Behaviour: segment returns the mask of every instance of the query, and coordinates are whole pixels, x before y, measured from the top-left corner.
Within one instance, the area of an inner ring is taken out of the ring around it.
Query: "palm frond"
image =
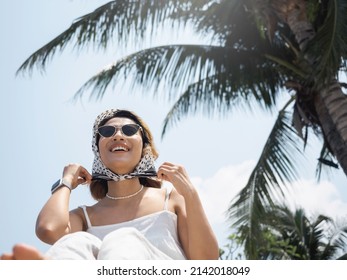
[[[293,212],[285,204],[281,205],[276,205],[273,207],[269,207],[265,217],[262,219],[261,223],[270,228],[272,233],[276,234],[278,241],[283,241],[278,244],[281,250],[285,252],[281,253],[285,255],[290,259],[309,259],[308,253],[309,254],[307,246],[306,247],[307,236],[310,236],[311,232],[310,224],[309,220],[306,216],[302,208],[297,209]],[[285,246],[283,249],[283,243]],[[288,248],[290,249],[288,252]]]
[[[74,43],[74,47],[79,50],[88,45],[93,45],[99,48],[106,49],[110,42],[115,42],[120,45],[126,45],[131,38],[133,42],[142,42],[143,36],[153,35],[153,32],[165,22],[171,18],[173,20],[179,18],[184,21],[178,11],[189,10],[190,6],[189,1],[177,0],[169,0],[165,1],[157,0],[143,0],[139,1],[131,0],[130,1],[116,0],[103,5],[91,12],[74,20],[70,27],[31,55],[19,68],[17,72],[32,71],[35,66],[40,69],[44,70],[47,64],[57,52],[62,52],[68,44]],[[199,5],[203,5],[210,1],[205,0],[201,0]],[[188,17],[184,18],[188,21]]]
[[[334,256],[339,256],[335,259],[342,260],[347,260],[347,227],[342,227],[344,228],[340,228],[338,232],[332,237],[332,241],[335,246],[336,250],[335,249]]]
[[[195,112],[198,108],[212,114],[218,106],[223,104],[222,108],[229,109],[235,105],[232,101],[238,93],[244,98],[243,103],[250,107],[256,103],[263,108],[270,109],[276,104],[279,89],[284,85],[284,77],[274,64],[256,53],[218,46],[202,45],[169,45],[146,49],[123,58],[112,65],[106,68],[93,77],[82,86],[76,95],[81,97],[86,90],[91,89],[91,95],[100,98],[104,95],[105,91],[112,82],[120,82],[125,80],[133,85],[138,84],[146,88],[158,88],[161,83],[165,82],[171,89],[165,94],[170,99],[186,89],[174,105],[165,122],[165,129],[169,123],[174,121],[190,112]],[[252,104],[252,100],[257,101]]]
[[[236,108],[240,108],[252,111],[257,107],[261,109],[271,109],[275,108],[276,102],[279,96],[278,91],[281,85],[280,83],[275,84],[282,79],[275,67],[264,67],[264,71],[260,71],[264,75],[263,79],[261,75],[255,76],[251,80],[249,74],[251,72],[246,69],[235,72],[221,72],[198,81],[189,85],[186,91],[182,93],[165,117],[162,132],[162,137],[164,136],[168,128],[182,118],[190,114],[194,114],[198,111],[202,112],[207,116],[214,116],[217,114],[222,116],[232,112]],[[265,76],[269,78],[267,81]]]
[[[243,236],[246,243],[250,243],[249,248],[256,248],[256,240],[260,238],[257,223],[262,214],[266,212],[266,208],[275,204],[274,198],[283,196],[283,186],[297,178],[298,171],[293,162],[294,157],[299,157],[301,155],[299,145],[299,137],[291,125],[291,121],[290,114],[284,110],[280,112],[259,159],[250,176],[249,180],[246,185],[232,202],[228,210],[229,218],[234,228],[246,227],[248,231]]]
[[[347,246],[347,228],[345,227],[341,228],[336,225],[333,219],[324,215],[319,215],[316,221],[313,225],[314,229],[315,238],[320,240],[320,242],[316,244],[317,250],[315,257],[315,259],[322,259],[326,260],[343,258],[342,254],[346,254]]]
[[[347,11],[347,1],[343,0],[332,0],[327,2],[327,7],[325,19],[318,28],[317,32],[312,41],[307,46],[306,51],[310,56],[315,57],[316,66],[315,64],[311,78],[316,81],[326,80],[336,76],[340,68],[346,68],[347,50],[347,21],[346,17]]]
[[[197,45],[170,45],[166,46],[160,46],[143,50],[125,57],[104,69],[84,84],[78,92],[76,96],[81,96],[85,90],[92,88],[92,95],[102,96],[112,80],[119,81],[120,75],[124,75],[129,82],[129,75],[133,74],[134,78],[131,85],[140,84],[146,88],[157,88],[163,80],[168,81],[171,87],[171,93],[176,92],[183,88],[192,81],[199,75],[207,76],[215,71],[221,71],[225,64],[227,52],[221,46]]]
[[[333,219],[325,215],[320,215],[313,219],[307,216],[303,208],[299,208],[292,212],[285,204],[272,207],[268,207],[266,211],[266,215],[261,219],[260,223],[272,233],[279,241],[276,245],[279,247],[276,254],[280,253],[279,256],[286,255],[291,259],[311,259],[322,260],[335,259],[340,256],[344,258],[343,254],[346,252],[347,239],[346,228],[338,228]]]

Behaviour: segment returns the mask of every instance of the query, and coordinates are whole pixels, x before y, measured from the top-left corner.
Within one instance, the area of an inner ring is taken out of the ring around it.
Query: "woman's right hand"
[[[63,173],[63,177],[66,182],[70,183],[70,185],[74,190],[78,185],[83,184],[90,184],[92,179],[92,175],[82,166],[78,164],[68,164],[68,165],[64,167]]]

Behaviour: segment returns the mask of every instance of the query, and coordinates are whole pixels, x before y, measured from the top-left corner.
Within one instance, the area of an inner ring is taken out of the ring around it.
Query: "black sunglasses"
[[[134,135],[140,130],[138,129],[142,129],[141,126],[140,126],[136,124],[126,124],[120,127],[118,126],[105,125],[98,128],[98,133],[102,136],[106,138],[111,137],[116,134],[118,129],[120,130],[122,134],[129,137]]]

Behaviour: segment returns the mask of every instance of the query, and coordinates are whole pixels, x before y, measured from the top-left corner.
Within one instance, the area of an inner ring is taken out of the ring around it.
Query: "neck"
[[[133,179],[129,179],[120,181],[109,181],[108,184],[108,195],[115,197],[126,196],[134,193],[140,189],[141,188],[141,184],[140,183],[139,178],[131,178]]]

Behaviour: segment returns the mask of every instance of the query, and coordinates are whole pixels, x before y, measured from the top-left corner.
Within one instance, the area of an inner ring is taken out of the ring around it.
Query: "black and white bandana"
[[[125,174],[117,174],[112,171],[105,166],[102,161],[99,153],[97,139],[98,133],[98,129],[102,121],[107,118],[113,117],[118,110],[111,109],[104,112],[99,115],[96,119],[93,128],[92,149],[94,153],[94,159],[92,169],[92,175],[93,179],[100,179],[107,180],[120,181],[137,177],[153,177],[157,175],[156,172],[154,162],[155,159],[152,153],[151,147],[149,145],[145,146],[143,151],[143,155],[138,164],[132,172]]]

